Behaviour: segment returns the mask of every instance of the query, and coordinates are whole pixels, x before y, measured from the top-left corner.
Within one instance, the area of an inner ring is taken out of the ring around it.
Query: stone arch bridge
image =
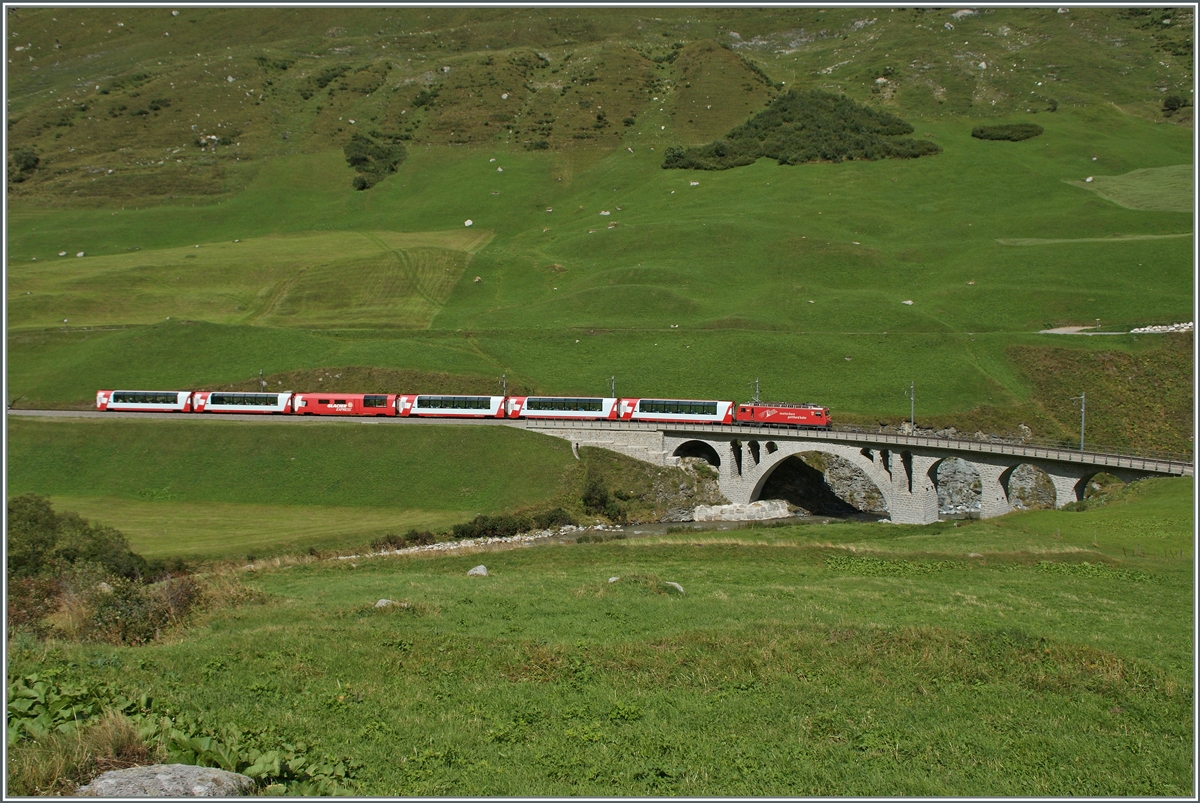
[[[528,420],[527,429],[572,441],[573,448],[583,445],[609,449],[656,465],[677,466],[682,457],[701,457],[717,468],[720,488],[730,502],[747,503],[757,499],[773,470],[789,456],[815,451],[842,457],[860,470],[880,489],[893,523],[925,524],[938,520],[937,467],[945,458],[958,457],[972,466],[981,480],[980,518],[999,517],[1011,509],[1008,486],[1013,470],[1024,463],[1043,470],[1056,487],[1056,508],[1081,499],[1087,482],[1101,471],[1127,482],[1150,476],[1193,476],[1193,464],[1177,460],[1090,452],[1040,446],[860,432],[805,430],[776,427],[655,424],[639,422],[577,422]]]

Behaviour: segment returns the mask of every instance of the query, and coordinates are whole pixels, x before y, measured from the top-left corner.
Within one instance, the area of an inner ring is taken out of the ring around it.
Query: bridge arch
[[[841,445],[817,442],[783,442],[778,442],[776,450],[763,449],[759,451],[760,458],[747,501],[753,501],[760,498],[765,485],[777,468],[786,460],[807,452],[814,452],[840,458],[848,463],[876,488],[882,501],[882,507],[887,511],[894,510],[891,494],[891,478],[876,461],[865,455],[861,449]]]
[[[688,440],[679,445],[673,452],[673,457],[690,457],[703,459],[715,468],[719,469],[721,465],[721,459],[716,449],[710,444],[701,440]]]
[[[888,515],[888,501],[881,488],[859,467],[842,460],[840,456],[817,449],[796,452],[776,462],[763,472],[750,499],[781,499],[819,515],[845,515],[859,512],[880,515]]]
[[[950,454],[939,459],[929,468],[927,473],[937,492],[939,513],[977,513],[981,511],[981,505],[983,489],[983,476],[977,465],[965,459]],[[999,478],[1007,499],[1007,472]],[[960,489],[958,493],[951,492],[955,488]]]

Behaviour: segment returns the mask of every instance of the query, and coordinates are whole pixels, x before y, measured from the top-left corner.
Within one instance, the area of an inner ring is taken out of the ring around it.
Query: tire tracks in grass
[[[257,325],[261,319],[274,313],[278,307],[286,297],[291,288],[304,276],[309,268],[305,267],[281,283],[259,311],[246,317],[244,322],[249,325]]]
[[[362,232],[363,236],[380,247],[385,253],[390,255],[396,262],[396,266],[408,281],[413,291],[432,307],[432,311],[429,317],[430,321],[444,305],[444,301],[439,301],[428,293],[422,286],[418,272],[407,254],[402,255],[400,251],[390,246],[376,234],[369,232]]]

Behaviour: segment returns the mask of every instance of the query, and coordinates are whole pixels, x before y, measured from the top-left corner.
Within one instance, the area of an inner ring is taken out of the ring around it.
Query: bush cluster
[[[377,550],[388,549],[397,549],[405,547],[420,545],[428,545],[434,543],[436,539],[433,533],[429,531],[418,531],[414,528],[403,535],[388,533],[372,542],[372,547]]]
[[[508,537],[524,532],[541,529],[549,529],[577,523],[573,517],[560,507],[548,511],[532,514],[499,514],[494,516],[480,515],[470,522],[453,526],[452,534],[455,539],[501,537]]]
[[[582,502],[586,512],[596,515],[603,515],[614,522],[624,523],[626,518],[625,511],[614,496],[610,492],[603,477],[593,463],[589,467],[582,496]]]
[[[40,165],[40,157],[31,149],[26,148],[9,153],[9,183],[20,183],[28,179]]]
[[[56,513],[48,498],[34,494],[24,494],[8,500],[8,532],[7,543],[9,576],[16,578],[29,577],[44,573],[53,573],[64,564],[89,563],[96,564],[112,574],[129,579],[141,578],[149,573],[150,566],[145,559],[130,550],[125,536],[114,528],[92,524],[74,512]]]
[[[8,500],[8,589],[7,624],[10,633],[19,629],[38,637],[47,635],[52,629],[68,637],[121,644],[140,644],[156,639],[166,629],[178,625],[201,600],[203,591],[181,559],[150,562],[130,550],[125,536],[114,528],[91,523],[72,512],[56,513],[47,497],[27,493]]]
[[[1038,125],[1030,123],[1018,123],[1014,124],[1003,124],[976,126],[971,133],[971,137],[988,140],[1021,141],[1035,137],[1043,133],[1044,129]]]
[[[1175,94],[1165,96],[1162,104],[1162,108],[1164,116],[1170,116],[1180,109],[1190,105],[1185,97]]]
[[[777,98],[765,110],[712,143],[694,148],[669,147],[662,168],[720,170],[750,164],[762,157],[774,158],[781,164],[893,158],[911,158],[940,153],[940,147],[930,141],[901,138],[913,131],[912,126],[895,115],[871,109],[842,96],[816,90],[801,92],[793,90]]]
[[[367,136],[355,133],[343,149],[347,163],[360,174],[353,179],[352,185],[355,190],[367,190],[385,177],[395,172],[398,166],[407,157],[407,151],[399,141],[394,140],[388,143],[379,143]]]

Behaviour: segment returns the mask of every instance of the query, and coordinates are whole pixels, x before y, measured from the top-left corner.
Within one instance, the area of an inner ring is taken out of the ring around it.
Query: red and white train
[[[817,405],[706,400],[593,397],[434,395],[262,392],[100,390],[97,394],[97,410],[121,411],[418,417],[578,420],[615,420],[675,423],[754,424],[824,428],[830,427],[829,409]]]

